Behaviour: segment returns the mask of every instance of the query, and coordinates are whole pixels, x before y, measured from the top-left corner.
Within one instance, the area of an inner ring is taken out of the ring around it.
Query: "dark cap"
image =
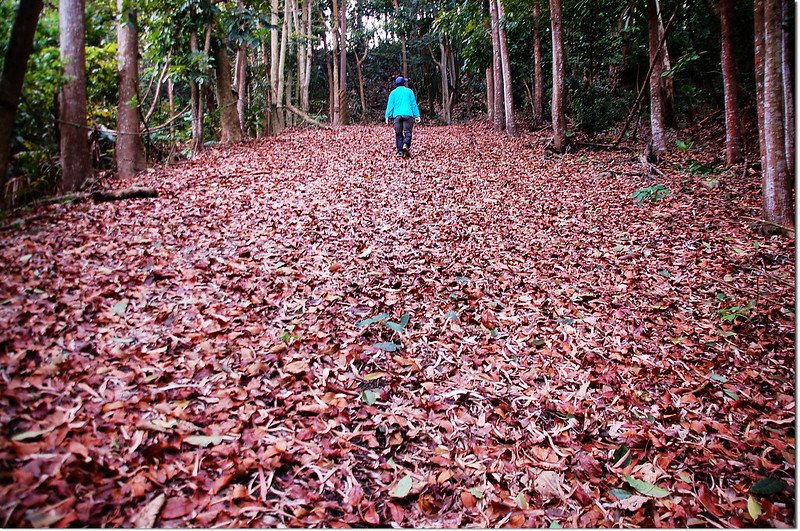
[[[397,85],[401,85],[403,84],[408,80],[402,76],[400,76],[396,78],[395,83]]]

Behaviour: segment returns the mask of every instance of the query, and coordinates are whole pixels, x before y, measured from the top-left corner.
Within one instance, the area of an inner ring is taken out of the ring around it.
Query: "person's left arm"
[[[410,95],[412,112],[415,119],[415,121],[419,122],[420,120],[420,113],[416,99],[415,94],[412,90]]]

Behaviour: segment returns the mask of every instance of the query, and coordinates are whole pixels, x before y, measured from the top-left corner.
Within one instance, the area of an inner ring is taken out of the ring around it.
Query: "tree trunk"
[[[788,0],[782,0],[782,37],[781,41],[782,59],[782,70],[784,97],[785,104],[784,108],[785,116],[785,137],[786,145],[785,150],[787,169],[790,176],[794,176],[795,172],[795,111],[794,107],[792,65],[790,36],[791,32],[789,13],[790,6]]]
[[[288,38],[289,10],[288,12],[289,1],[284,1],[284,14],[281,33],[280,46],[278,62],[278,83],[276,105],[276,115],[278,128],[278,132],[283,131],[286,126],[286,113],[284,105],[284,101],[286,92],[285,71],[286,58],[288,45]]]
[[[674,80],[672,76],[668,75],[660,78],[662,89],[662,105],[665,124],[667,127],[677,128],[677,120],[674,103]],[[668,48],[665,41],[661,54],[663,67],[662,72],[668,71],[671,67]],[[662,15],[662,11],[658,0],[655,0],[656,4],[658,25],[659,39],[664,35],[665,31]]]
[[[204,115],[204,110],[203,85],[191,79],[190,83],[191,103],[192,125],[192,156],[203,150],[204,145],[203,141],[204,133],[203,121]],[[191,31],[190,38],[190,47],[193,54],[199,52],[198,45],[198,38],[196,29]]]
[[[239,46],[237,53],[235,72],[235,84],[237,92],[237,103],[236,105],[241,129],[244,137],[248,135],[246,120],[247,94],[247,76],[248,54],[248,48],[246,43],[242,42]]]
[[[434,60],[440,69],[441,79],[442,103],[442,117],[446,124],[451,124],[452,120],[452,105],[453,99],[451,95],[449,76],[449,46],[444,36],[440,35],[439,39],[440,49],[440,60],[437,62],[434,56]]]
[[[237,109],[237,100],[232,93],[231,68],[226,41],[224,39],[215,50],[216,97],[220,113],[221,134],[220,139],[222,144],[241,141],[243,137],[240,118]]]
[[[741,136],[739,118],[738,93],[736,79],[736,71],[733,41],[734,37],[731,25],[733,21],[733,0],[718,0],[717,4],[721,25],[721,57],[725,105],[726,141],[726,163],[731,165],[739,161],[741,157]]]
[[[341,124],[345,125],[350,122],[349,111],[349,106],[347,88],[347,0],[342,0],[339,12],[339,49],[340,59],[339,74],[340,108]]]
[[[659,29],[659,20],[655,0],[647,0],[649,36],[649,47],[650,51],[649,58],[652,67],[649,80],[650,96],[651,134],[652,153],[657,159],[661,158],[666,150],[666,143],[664,133],[663,99],[661,77],[663,70],[663,64],[661,52],[659,45],[661,33]]]
[[[785,152],[785,140],[784,103],[782,69],[782,8],[780,0],[764,0],[764,88],[764,121],[763,125],[765,144],[766,168],[762,168],[763,182],[763,197],[766,220],[788,227],[794,226],[794,222],[790,176],[787,168]]]
[[[267,130],[269,135],[276,135],[282,128],[279,121],[278,104],[280,100],[278,93],[279,62],[280,32],[278,24],[279,0],[271,0],[270,14],[270,78],[269,105]]]
[[[487,68],[486,71],[487,102],[487,116],[490,121],[494,122],[494,83],[493,68]]]
[[[300,109],[307,113],[310,109],[310,80],[312,69],[311,61],[312,59],[313,47],[311,43],[312,36],[312,31],[311,10],[312,0],[303,0],[303,10],[304,40],[305,46],[303,59],[305,62],[304,76],[301,82]]]
[[[542,62],[541,39],[539,27],[541,18],[540,15],[540,0],[534,0],[533,14],[534,18],[533,40],[534,52],[534,71],[533,108],[533,123],[534,127],[541,127],[544,121],[543,110],[544,106],[543,101],[543,83]]]
[[[556,152],[563,153],[566,149],[566,127],[565,104],[565,70],[561,0],[550,0],[552,43],[553,82],[551,111],[553,128],[553,145]]]
[[[759,143],[760,159],[762,174],[766,171],[766,160],[764,126],[764,0],[754,0],[754,53],[755,75],[755,82],[757,105],[756,104],[758,123]]]
[[[331,37],[332,45],[331,54],[332,76],[332,83],[330,88],[331,94],[332,124],[336,126],[342,125],[341,115],[340,66],[338,49],[339,45],[339,40],[338,31],[339,27],[338,4],[338,0],[333,0],[333,22],[331,30]]]
[[[6,51],[5,59],[0,77],[0,198],[6,204],[10,204],[10,195],[6,189],[6,175],[10,153],[10,142],[18,108],[28,62],[33,49],[35,31],[43,6],[43,0],[34,0],[30,1],[21,1],[18,5]]]
[[[502,0],[494,0],[497,4],[499,23],[499,40],[501,55],[501,63],[503,78],[503,84],[505,117],[506,131],[508,135],[513,137],[517,136],[517,129],[514,115],[512,81],[510,60],[508,46],[507,32],[505,28],[505,11]]]
[[[121,19],[118,26],[119,90],[116,154],[116,162],[119,178],[126,179],[133,177],[136,173],[145,169],[146,161],[140,126],[140,117],[137,94],[139,76],[138,53],[138,33],[135,10],[124,10],[124,0],[117,0],[117,7],[120,13]]]
[[[369,49],[367,43],[365,43],[364,54],[360,57],[356,53],[356,62],[359,87],[359,94],[361,106],[361,120],[364,121],[367,113],[367,108],[364,84],[362,64],[366,60]]]
[[[87,106],[85,44],[85,11],[84,0],[60,0],[59,5],[59,18],[61,57],[66,81],[61,91],[59,100],[60,118],[60,150],[62,171],[61,192],[75,191],[83,184],[91,169],[87,130]]]
[[[493,114],[493,126],[495,130],[502,130],[505,125],[505,116],[503,106],[504,99],[502,68],[502,61],[500,48],[499,25],[499,17],[497,8],[497,4],[495,0],[489,0],[490,7],[491,27],[492,51],[493,88],[494,90],[493,101],[494,105]]]

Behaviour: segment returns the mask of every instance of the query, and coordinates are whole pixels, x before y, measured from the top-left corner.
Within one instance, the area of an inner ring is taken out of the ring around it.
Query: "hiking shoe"
[[[404,152],[402,151],[398,151],[396,154],[396,156],[400,158],[404,157]]]

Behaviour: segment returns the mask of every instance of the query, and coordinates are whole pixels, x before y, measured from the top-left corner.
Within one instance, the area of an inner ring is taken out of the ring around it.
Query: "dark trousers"
[[[414,123],[414,118],[411,116],[398,116],[394,118],[394,128],[396,135],[396,147],[398,152],[403,152],[403,144],[410,148],[412,139],[412,131]]]

